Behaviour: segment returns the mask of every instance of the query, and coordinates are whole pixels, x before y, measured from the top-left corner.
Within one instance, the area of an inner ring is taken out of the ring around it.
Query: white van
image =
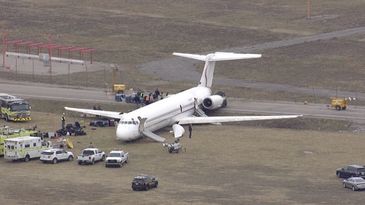
[[[41,152],[47,149],[49,149],[49,144],[48,142],[44,142],[40,137],[35,137],[27,136],[25,137],[21,137],[5,139],[4,142],[5,145],[4,158],[8,160],[23,160],[27,162],[28,161],[33,158],[38,158],[41,156]]]

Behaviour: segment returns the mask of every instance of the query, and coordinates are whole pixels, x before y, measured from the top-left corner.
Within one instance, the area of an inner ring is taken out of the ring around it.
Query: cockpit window
[[[132,124],[136,125],[139,123],[136,121],[131,120],[133,121],[122,121],[119,123],[124,124]]]

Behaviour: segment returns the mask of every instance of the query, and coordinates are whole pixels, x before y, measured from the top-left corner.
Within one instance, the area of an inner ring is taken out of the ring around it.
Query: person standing
[[[192,136],[192,124],[189,124],[189,138],[193,137]]]
[[[65,129],[65,113],[63,113],[61,119],[61,123],[62,129]]]

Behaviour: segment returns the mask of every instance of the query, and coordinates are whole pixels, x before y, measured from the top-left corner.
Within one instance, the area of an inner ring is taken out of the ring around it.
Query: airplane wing
[[[303,115],[279,115],[277,116],[229,116],[209,117],[185,117],[179,120],[178,124],[200,124],[217,123],[230,122],[249,121],[265,120],[278,119],[288,119],[300,117]]]
[[[83,109],[77,108],[63,107],[67,110],[77,112],[88,114],[97,115],[112,118],[116,119],[120,119],[122,117],[122,113],[113,111],[96,110],[90,109]]]

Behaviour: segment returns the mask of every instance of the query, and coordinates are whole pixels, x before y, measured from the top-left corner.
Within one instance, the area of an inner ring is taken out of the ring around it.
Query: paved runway
[[[228,107],[224,109],[224,112],[244,114],[251,113],[270,115],[275,114],[302,114],[306,117],[322,118],[327,119],[347,120],[359,123],[365,123],[365,106],[349,106],[349,109],[345,111],[337,111],[332,109],[328,109],[325,104],[309,104],[305,105],[302,103],[284,102],[272,101],[249,101],[244,99],[230,98],[228,102]],[[100,89],[61,87],[57,87],[53,85],[33,83],[21,83],[12,81],[0,80],[0,92],[2,92],[20,96],[26,98],[32,98],[54,100],[59,100],[80,102],[84,101],[84,102],[116,103],[113,95],[107,95],[104,90]]]
[[[243,99],[229,99],[229,107],[225,108],[226,112],[235,113],[247,113],[270,114],[302,114],[306,117],[320,118],[327,119],[343,120],[347,120],[359,123],[365,123],[365,106],[352,106],[350,105],[348,109],[343,111],[338,111],[334,109],[330,108],[323,104],[309,104],[289,102],[271,101],[247,101]]]
[[[86,88],[82,87],[78,88],[74,88],[65,86],[60,88],[60,85],[55,85],[36,83],[29,83],[13,81],[9,81],[0,79],[0,93],[6,93],[19,96],[25,98],[49,99],[52,100],[79,101],[84,101],[105,103],[109,103],[114,102],[114,96],[106,94],[105,90],[95,88]]]

